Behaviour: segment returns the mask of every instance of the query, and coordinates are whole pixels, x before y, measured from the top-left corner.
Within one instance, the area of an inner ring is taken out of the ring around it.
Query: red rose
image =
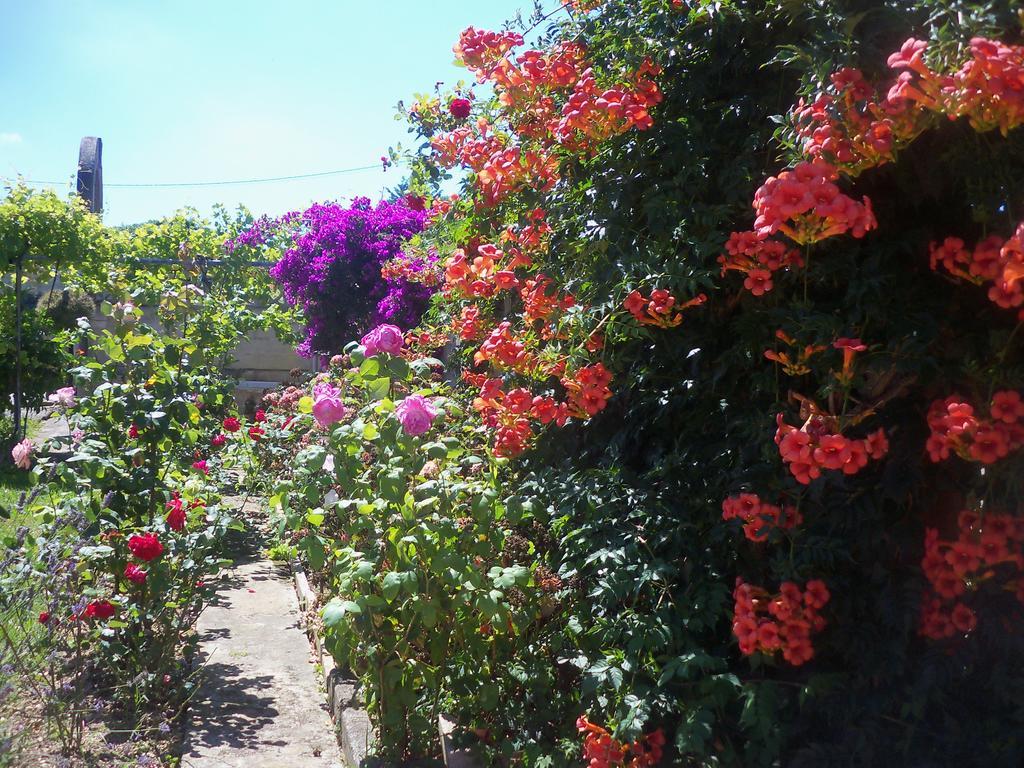
[[[184,529],[186,520],[186,514],[184,504],[180,498],[176,497],[166,504],[167,511],[166,520],[168,525],[172,530],[181,532]]]
[[[84,615],[89,618],[108,619],[114,615],[115,611],[115,607],[107,600],[94,601],[87,606],[85,610]]]
[[[253,417],[254,422],[259,423],[263,422],[266,418],[266,412],[262,409],[257,409]]]
[[[160,556],[163,552],[164,548],[156,535],[151,533],[131,536],[128,541],[128,547],[134,556],[143,561],[148,562]]]
[[[44,625],[48,623],[50,619],[50,613],[46,611],[42,611],[39,615],[38,619],[39,623]]]
[[[258,440],[264,435],[264,431],[261,427],[253,425],[255,426],[250,427],[248,431],[249,437],[254,440]]]
[[[134,564],[128,564],[125,568],[123,574],[124,578],[135,584],[143,584],[146,580],[148,573]]]
[[[208,468],[206,460],[195,461],[192,465],[192,468],[206,475],[208,474]]]
[[[216,448],[224,445],[227,440],[226,436],[222,433],[217,433],[211,440],[211,446]]]
[[[463,98],[455,98],[449,104],[449,111],[452,116],[458,119],[466,119],[470,114],[472,106],[471,102],[467,99]]]
[[[223,420],[223,428],[229,432],[235,432],[239,430],[241,426],[240,421],[235,417],[228,417]]]
[[[139,435],[139,429],[135,424],[131,424],[128,430],[128,436],[133,439],[137,438]]]

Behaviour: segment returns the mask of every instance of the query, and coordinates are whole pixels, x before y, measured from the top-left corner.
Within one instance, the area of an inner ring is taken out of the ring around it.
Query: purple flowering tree
[[[304,355],[338,353],[349,340],[357,338],[368,328],[381,323],[391,323],[404,328],[413,327],[419,320],[432,294],[431,288],[399,278],[384,279],[381,274],[382,265],[400,255],[407,241],[425,228],[427,212],[410,209],[404,200],[372,204],[368,198],[356,198],[348,208],[336,203],[315,204],[302,213],[290,213],[276,220],[261,219],[226,246],[230,248],[283,242],[284,253],[270,271],[271,276],[282,286],[286,300],[304,311],[307,320],[306,337],[297,350]]]

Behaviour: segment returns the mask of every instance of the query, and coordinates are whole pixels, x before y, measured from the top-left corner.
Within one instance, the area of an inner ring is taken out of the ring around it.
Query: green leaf
[[[370,379],[366,384],[366,390],[369,397],[374,400],[382,400],[388,397],[390,391],[391,379],[387,377]]]
[[[358,614],[362,612],[361,608],[356,602],[335,597],[330,600],[324,607],[321,614],[325,628],[330,629],[335,629],[339,627],[345,619],[346,615],[351,614]]]

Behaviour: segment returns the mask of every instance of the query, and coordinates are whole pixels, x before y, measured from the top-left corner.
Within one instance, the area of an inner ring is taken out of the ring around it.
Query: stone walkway
[[[69,426],[65,417],[55,414],[52,410],[48,409],[43,411],[30,411],[30,420],[35,425],[29,429],[33,439],[38,445],[48,439],[57,437],[65,439],[64,443],[66,447],[69,433]]]
[[[342,768],[332,720],[327,713],[311,659],[310,647],[301,625],[296,595],[286,566],[261,559],[239,557],[219,591],[217,601],[205,609],[198,624],[201,663],[205,664],[201,687],[192,702],[182,762],[183,768]]]

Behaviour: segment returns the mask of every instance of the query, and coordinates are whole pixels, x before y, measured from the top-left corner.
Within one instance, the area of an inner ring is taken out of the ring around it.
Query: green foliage
[[[35,480],[6,512],[18,525],[4,525],[0,563],[0,658],[12,664],[21,696],[30,694],[42,700],[48,723],[66,755],[77,755],[87,712],[99,696],[115,701],[142,727],[154,727],[148,719],[183,705],[194,685],[190,662],[197,636],[191,629],[211,594],[207,582],[224,564],[220,545],[228,529],[236,526],[218,496],[233,462],[228,454],[210,456],[203,472],[194,465],[232,405],[231,385],[208,366],[195,341],[165,337],[139,322],[139,311],[121,305],[104,309],[115,317],[114,330],[97,333],[82,319],[77,338],[101,354],[104,362],[89,359],[72,371],[76,402],[60,406],[69,423],[69,433],[46,442],[36,460]],[[161,551],[145,554],[132,548],[136,536],[155,536]],[[171,513],[180,506],[180,520]]]
[[[342,388],[352,415],[295,452],[290,472],[282,473],[270,505],[280,511],[283,526],[301,533],[297,547],[314,571],[323,571],[331,598],[322,609],[327,646],[341,665],[358,675],[370,714],[378,730],[380,754],[389,759],[437,754],[437,716],[452,707],[497,711],[502,705],[497,679],[501,659],[507,659],[527,628],[542,620],[531,570],[512,556],[500,556],[503,544],[522,522],[523,510],[501,497],[501,468],[488,454],[466,417],[465,404],[451,398],[449,387],[439,381],[437,360],[419,359],[411,367],[405,360],[388,356],[365,358],[354,349],[350,369],[333,368],[328,376]],[[410,393],[430,396],[441,413],[430,432],[418,438],[405,434],[394,414],[397,402]],[[311,397],[297,401],[297,415],[278,405],[270,414],[265,451],[273,442],[288,444],[311,428]]]
[[[109,230],[105,229],[97,216],[89,212],[81,199],[76,196],[63,200],[51,191],[35,192],[24,184],[9,188],[6,197],[0,201],[0,273],[5,274],[13,271],[13,265],[18,258],[24,258],[25,273],[47,283],[57,271],[103,274],[112,244]]]
[[[70,330],[76,327],[78,318],[83,317],[89,318],[95,313],[96,304],[92,297],[80,290],[68,289],[48,290],[41,295],[37,302],[36,309],[50,318],[57,330]]]
[[[38,311],[23,307],[20,354],[22,367],[21,378],[23,407],[38,409],[45,403],[45,396],[63,384],[66,379],[65,370],[71,360],[67,338],[57,332],[51,319]],[[14,294],[3,290],[0,294],[0,415],[11,415],[12,399],[15,388],[15,374],[18,351],[15,341],[15,325],[16,321],[15,300]]]
[[[557,276],[585,310],[606,319],[604,364],[616,374],[610,406],[589,423],[546,433],[510,491],[525,498],[549,540],[523,563],[555,572],[564,584],[552,619],[522,635],[495,681],[503,705],[497,714],[463,701],[456,714],[462,727],[488,731],[487,746],[530,764],[571,762],[562,741],[581,712],[612,726],[623,740],[662,726],[673,744],[666,765],[1014,765],[1022,760],[1020,634],[1006,629],[1020,621],[1020,606],[996,585],[972,595],[979,631],[942,643],[921,638],[917,623],[927,587],[920,568],[927,526],[955,538],[955,514],[962,509],[1018,511],[1024,467],[1019,453],[984,469],[956,458],[934,465],[924,452],[928,404],[955,393],[976,404],[1024,381],[1020,327],[1012,312],[993,306],[980,288],[946,279],[928,267],[928,243],[953,235],[972,243],[991,233],[1009,237],[1024,216],[1017,179],[1024,170],[1024,132],[978,134],[962,119],[926,132],[892,162],[842,184],[849,195],[871,197],[880,226],[865,239],[832,238],[806,252],[808,268],[780,274],[773,292],[757,298],[741,291],[737,277],[721,277],[718,259],[731,232],[751,228],[753,194],[765,179],[799,159],[786,114],[799,96],[812,94],[839,67],[854,66],[884,82],[892,77],[885,60],[910,36],[931,40],[935,66],[962,63],[970,37],[981,35],[1019,44],[1022,30],[1016,3],[948,0],[805,2],[612,2],[590,15],[555,23],[543,36],[544,45],[572,39],[604,66],[650,58],[664,67],[653,127],[608,141],[592,156],[563,159],[560,183],[547,195],[524,193],[492,211],[447,222],[431,233],[443,253],[476,237],[494,243],[501,222],[541,205],[554,231],[544,273]],[[773,655],[741,655],[731,628],[736,577],[774,589],[782,582],[824,578],[833,594],[812,662],[794,668]],[[884,425],[892,444],[886,459],[854,476],[832,473],[805,488],[790,477],[773,442],[776,413],[798,423],[800,397],[864,419],[853,432]],[[798,505],[805,522],[756,545],[722,516],[722,500],[745,490]],[[649,329],[615,316],[631,289],[656,286],[684,298],[706,291],[711,300],[675,329]],[[803,375],[787,378],[762,355],[778,347],[777,330],[826,350]],[[847,335],[869,342],[849,387],[836,382],[841,355],[829,345]],[[439,193],[428,161],[413,175],[419,191]],[[439,300],[434,318],[447,322],[463,305]]]

